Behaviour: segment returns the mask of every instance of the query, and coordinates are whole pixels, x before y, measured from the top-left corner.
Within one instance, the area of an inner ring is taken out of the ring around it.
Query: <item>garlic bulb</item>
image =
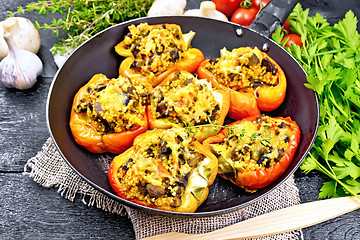
[[[186,0],[155,0],[152,5],[148,12],[148,16],[152,16],[171,15],[182,15],[186,6]]]
[[[5,33],[4,29],[11,34],[18,48],[32,52],[36,54],[40,47],[40,38],[38,30],[35,27],[30,20],[22,17],[11,17],[1,22],[0,23],[0,60],[4,58],[8,54],[8,49],[7,45],[3,39],[3,36]]]
[[[18,48],[11,34],[5,30],[4,38],[8,46],[8,54],[0,63],[0,85],[10,88],[16,88],[22,90],[30,88],[35,84],[37,76],[39,76],[43,69],[43,65],[39,57],[35,54],[29,51],[23,50]]]
[[[222,13],[216,10],[216,6],[214,2],[210,1],[202,1],[200,5],[200,9],[192,9],[185,12],[184,15],[191,16],[196,16],[207,17],[225,21],[228,21],[228,18]]]
[[[4,29],[1,23],[0,24],[0,60],[4,58],[4,56],[5,58],[8,52],[8,48],[4,38],[3,39],[4,33]]]

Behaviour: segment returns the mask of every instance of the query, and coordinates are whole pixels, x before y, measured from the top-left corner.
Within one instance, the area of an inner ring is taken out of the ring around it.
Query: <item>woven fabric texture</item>
[[[72,170],[61,156],[50,137],[39,153],[28,161],[24,168],[24,173],[33,178],[35,182],[46,188],[55,187],[60,194],[65,198],[73,202],[76,197],[80,197],[86,205],[95,207],[110,212],[123,215],[128,215],[133,223],[136,239],[139,239],[167,232],[200,233],[204,233],[218,229],[256,216],[262,214],[286,207],[295,205],[300,203],[299,193],[292,176],[283,184],[259,201],[244,208],[224,214],[211,217],[193,218],[175,218],[155,215],[125,206],[93,188]],[[302,234],[301,230],[267,237],[261,239],[302,239]],[[108,165],[110,160],[103,159],[104,165]]]

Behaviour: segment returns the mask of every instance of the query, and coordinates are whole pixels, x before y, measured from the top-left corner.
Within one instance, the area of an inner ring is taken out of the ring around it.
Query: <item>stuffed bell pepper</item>
[[[186,127],[198,141],[202,142],[207,137],[215,135],[220,131],[229,108],[229,95],[223,90],[213,89],[210,83],[206,80],[200,80],[190,73],[185,71],[178,71],[172,73],[159,85],[149,94],[149,104],[147,107],[147,112],[149,129],[159,128],[164,129],[174,127]]]
[[[245,118],[228,125],[228,127],[223,129],[217,136],[211,137],[204,141],[204,145],[208,146],[218,158],[219,163],[218,175],[245,189],[247,191],[253,192],[270,184],[283,174],[291,162],[293,158],[300,140],[300,130],[296,122],[289,118],[275,117],[270,117],[263,115]]]
[[[259,115],[261,111],[272,111],[279,107],[284,100],[286,93],[287,84],[285,74],[278,64],[265,53],[256,48],[244,47],[240,47],[229,52],[225,48],[221,50],[221,57],[213,60],[208,59],[201,63],[197,71],[200,79],[205,78],[210,81],[216,87],[226,88],[229,92],[230,102],[229,116],[235,120],[239,120],[245,117],[255,115]]]
[[[135,137],[141,133],[147,131],[147,119],[145,109],[145,100],[141,97],[143,89],[139,86],[134,87],[129,79],[122,77],[115,79],[110,79],[102,74],[95,74],[87,84],[80,88],[74,98],[70,118],[70,125],[71,131],[77,143],[94,153],[101,153],[105,152],[120,153],[130,147]]]
[[[137,204],[167,211],[178,212],[195,212],[198,207],[204,202],[208,195],[209,191],[208,187],[212,184],[216,177],[218,168],[217,159],[210,150],[198,142],[193,140],[187,130],[183,128],[172,128],[170,129],[158,129],[146,132],[140,135],[135,139],[132,147],[123,153],[114,158],[110,165],[108,173],[110,183],[116,194],[122,198]]]
[[[156,86],[161,82],[172,72],[179,70],[185,70],[192,73],[196,72],[197,67],[204,59],[204,55],[199,49],[190,47],[190,43],[195,34],[192,30],[187,34],[183,35],[180,26],[175,24],[165,24],[149,25],[146,23],[142,23],[136,26],[132,24],[129,28],[129,32],[120,43],[115,46],[115,51],[121,56],[126,57],[120,65],[119,70],[120,75],[131,78],[134,84],[143,83],[147,83],[152,86]]]

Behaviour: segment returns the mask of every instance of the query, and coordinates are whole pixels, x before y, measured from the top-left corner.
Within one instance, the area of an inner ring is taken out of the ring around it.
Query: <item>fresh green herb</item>
[[[50,30],[58,36],[59,30],[63,30],[67,35],[68,39],[59,39],[59,43],[55,44],[51,50],[54,53],[60,52],[62,54],[68,51],[68,48],[73,49],[95,34],[103,30],[120,22],[135,18],[146,16],[148,10],[151,6],[153,0],[134,0],[132,1],[122,0],[48,0],[46,1],[31,2],[24,7],[20,6],[16,12],[8,12],[9,16],[13,16],[35,11],[42,15],[45,15],[57,13],[61,15],[61,18],[57,19],[53,18],[52,23],[46,23],[41,26],[37,21],[33,24],[39,29]]]
[[[242,129],[241,130],[239,134],[239,137],[241,141],[245,135],[246,131],[246,129],[244,128]]]
[[[195,124],[194,126],[194,123],[191,123],[183,122],[184,126],[184,128],[186,128],[189,132],[190,133],[194,135],[195,135],[199,132],[196,130]]]
[[[316,170],[324,174],[325,180],[319,194],[319,198],[338,197],[352,194],[360,199],[360,114],[360,36],[356,28],[358,21],[351,10],[346,13],[345,18],[332,26],[319,14],[309,18],[309,10],[303,10],[299,3],[290,15],[290,24],[297,33],[301,35],[304,46],[300,47],[296,45],[286,48],[300,63],[308,74],[306,87],[315,91],[318,95],[320,107],[320,124],[315,142],[309,154],[300,168],[307,173],[311,171]],[[273,39],[280,44],[283,34],[279,28],[273,35]]]
[[[218,132],[220,125],[220,123],[218,119],[217,119],[211,124],[211,128],[208,129],[207,133],[206,138],[209,137],[210,133],[213,128],[214,132]],[[208,122],[211,123],[211,120],[208,116]]]
[[[268,141],[272,139],[272,137],[263,137],[260,139],[260,143],[264,146],[267,147],[265,146],[269,145],[270,142]]]
[[[209,129],[207,129],[207,133],[206,137],[209,137],[211,130],[215,131],[213,132],[218,132],[219,130],[219,128],[224,128],[217,119],[212,122],[209,120],[210,123],[199,125],[194,125],[194,123],[191,123],[183,122],[184,126],[189,132],[190,133],[194,135],[198,134],[201,130],[202,131],[205,127]]]
[[[255,138],[257,137],[258,133],[252,133],[250,137],[251,142],[254,142]]]
[[[251,142],[254,142],[256,138],[257,139],[258,139],[263,146],[266,146],[270,139],[271,141],[272,137],[269,137],[263,136],[263,133],[252,133],[250,137]]]

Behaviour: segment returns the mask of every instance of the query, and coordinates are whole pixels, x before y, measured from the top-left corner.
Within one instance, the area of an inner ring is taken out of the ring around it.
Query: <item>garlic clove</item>
[[[39,57],[35,54],[29,51],[23,50],[18,48],[11,34],[7,32],[4,37],[9,49],[8,54],[0,63],[0,84],[8,88],[16,88],[22,90],[30,88],[36,83],[37,78],[41,73],[43,69],[43,65]]]
[[[186,0],[155,0],[152,5],[148,12],[148,16],[153,16],[178,15],[182,15],[186,6]]]
[[[214,2],[210,1],[202,1],[199,9],[191,9],[185,12],[184,15],[189,16],[196,16],[207,17],[215,19],[224,21],[228,21],[228,18],[222,13],[216,10],[216,6]]]
[[[4,41],[1,41],[3,36],[6,32],[10,32],[18,48],[32,52],[36,54],[39,50],[40,46],[40,38],[38,30],[35,27],[30,20],[22,17],[10,17],[0,23],[0,37],[1,37],[0,43],[0,47],[6,46]],[[0,51],[0,59],[4,58],[7,54],[8,49],[9,48],[5,47],[3,54],[2,55]]]

